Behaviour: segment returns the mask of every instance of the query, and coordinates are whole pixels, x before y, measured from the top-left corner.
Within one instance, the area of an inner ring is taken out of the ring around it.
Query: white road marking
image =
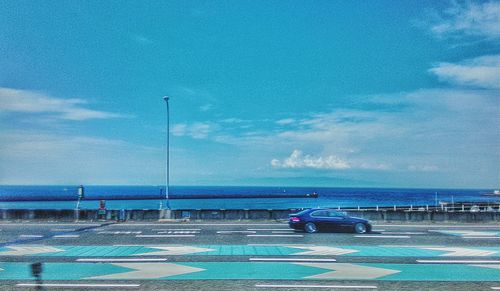
[[[460,257],[471,256],[491,256],[499,252],[495,251],[489,251],[478,249],[459,247],[425,247],[424,249],[443,251],[448,252],[439,256],[456,256]]]
[[[491,287],[492,290],[500,290],[500,286],[498,287]]]
[[[196,231],[159,231],[156,233],[161,234],[197,234],[200,232]]]
[[[360,279],[365,280],[375,279],[389,275],[401,272],[402,271],[397,270],[375,267],[370,267],[362,265],[346,263],[296,263],[294,264],[311,267],[330,270],[327,272],[311,276],[305,277],[305,279],[331,279],[354,280]]]
[[[254,234],[257,232],[255,231],[217,231],[217,234],[224,234],[239,233],[245,233]]]
[[[305,250],[309,250],[307,251],[291,254],[294,255],[342,255],[352,253],[359,252],[358,250],[346,249],[333,247],[323,246],[312,246],[304,245],[302,246],[286,245],[286,247],[291,248],[296,248]]]
[[[77,230],[73,228],[53,228],[55,229],[50,229],[50,231],[55,232],[69,232]]]
[[[303,237],[303,235],[289,234],[280,234],[262,235],[254,234],[250,234],[246,236],[249,237]]]
[[[37,227],[40,226],[55,226],[59,227],[64,226],[98,226],[101,224],[89,223],[42,223],[0,223],[0,226],[18,226],[16,225],[29,226]]]
[[[285,231],[273,231],[270,233],[279,234],[294,233],[296,232],[292,230],[287,230]]]
[[[170,229],[152,229],[152,231],[201,231],[201,229],[184,229],[176,228],[172,228]]]
[[[373,232],[380,232],[387,231],[385,229],[372,229]]]
[[[180,235],[174,234],[160,234],[156,235],[137,235],[134,237],[141,238],[159,238],[174,237],[178,238],[187,237],[194,237],[197,235],[191,234],[178,234]]]
[[[500,239],[500,237],[498,236],[464,236],[461,238],[468,239]]]
[[[113,274],[89,277],[85,279],[106,279],[119,280],[123,279],[127,280],[134,279],[155,279],[172,276],[192,273],[197,272],[204,271],[205,269],[169,263],[113,263],[113,265],[130,269],[132,269],[131,271]]]
[[[500,260],[415,260],[419,263],[439,263],[444,264],[442,263],[449,264],[496,264],[500,263]]]
[[[76,260],[76,261],[83,262],[158,262],[167,261],[167,259],[163,258],[149,258],[151,259],[145,258],[81,258]]]
[[[39,238],[44,236],[42,235],[32,235],[22,234],[18,237],[27,238]]]
[[[494,237],[496,236],[498,232],[494,231],[485,231],[465,230],[428,230],[428,232],[436,232],[451,235],[459,235],[465,237]]]
[[[286,247],[291,246],[295,246],[300,248],[301,247],[305,245],[303,244],[283,244],[265,243],[255,243],[253,244],[246,244],[249,246],[284,246]],[[314,246],[314,244],[309,244],[306,246]]]
[[[190,246],[151,246],[153,247],[148,247],[151,248],[158,249],[158,251],[153,252],[149,252],[138,254],[134,254],[137,256],[145,256],[166,255],[184,255],[196,253],[205,252],[216,251],[213,249],[205,248]]]
[[[139,284],[71,284],[49,283],[38,284],[34,283],[19,283],[15,285],[21,287],[44,287],[65,288],[136,288],[142,286]]]
[[[366,238],[410,238],[410,236],[406,235],[356,235],[353,237]]]
[[[423,235],[427,233],[422,232],[382,232],[382,234],[386,234],[401,235]]]
[[[99,234],[111,234],[115,235],[124,234],[140,234],[143,232],[141,231],[100,231],[96,233]]]
[[[8,246],[6,247],[11,250],[4,252],[0,252],[0,255],[5,256],[16,256],[31,255],[47,253],[62,252],[65,250],[49,246]]]
[[[54,235],[53,238],[78,238],[81,236],[79,235]]]
[[[256,284],[255,287],[260,288],[320,288],[341,289],[377,289],[377,286],[361,285],[288,285],[266,284]]]
[[[336,260],[334,259],[317,259],[299,258],[249,258],[249,261],[277,261],[296,262],[336,262]]]
[[[246,230],[253,231],[278,231],[291,230],[293,229],[287,228],[272,228],[274,229],[266,228],[255,228],[253,229],[249,228]]]

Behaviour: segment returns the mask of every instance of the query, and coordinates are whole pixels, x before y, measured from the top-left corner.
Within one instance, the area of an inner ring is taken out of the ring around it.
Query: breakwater
[[[0,209],[0,219],[5,221],[26,220],[71,221],[79,220],[92,221],[102,220],[113,221],[134,221],[170,219],[179,220],[287,220],[289,214],[297,212],[301,209],[189,209],[161,210],[142,209],[136,210],[125,209],[119,210],[108,210],[104,211],[84,209],[75,210],[61,209],[45,209],[41,210],[31,209]],[[419,207],[410,206],[406,207],[383,207],[337,209],[346,212],[352,216],[365,218],[373,221],[400,222],[500,222],[500,203],[494,204],[466,204],[432,207],[427,206]]]

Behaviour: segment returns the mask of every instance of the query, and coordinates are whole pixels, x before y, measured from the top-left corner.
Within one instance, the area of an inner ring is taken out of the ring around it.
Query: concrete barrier
[[[461,211],[419,210],[415,207],[413,210],[395,209],[391,208],[387,209],[377,209],[357,209],[345,210],[349,215],[364,218],[372,221],[399,222],[463,222],[467,223],[484,222],[500,222],[500,211],[483,211],[479,212]],[[288,209],[181,209],[171,210],[171,219],[178,219],[203,220],[287,220],[289,214],[297,212],[301,210]],[[98,210],[87,210],[83,209],[77,210],[60,209],[46,210],[8,209],[0,209],[0,219],[9,221],[16,220],[45,220],[68,221],[80,220],[93,221],[101,219],[98,215]],[[125,220],[142,221],[153,221],[162,218],[160,210],[153,210],[142,209],[138,210],[125,210]],[[120,210],[106,210],[105,220],[113,221],[120,219]]]

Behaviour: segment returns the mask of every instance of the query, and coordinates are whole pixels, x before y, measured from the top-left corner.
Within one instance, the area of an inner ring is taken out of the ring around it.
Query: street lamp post
[[[166,133],[166,185],[165,197],[166,201],[166,209],[170,211],[169,194],[169,188],[170,184],[169,179],[169,150],[169,137],[170,129],[169,131],[170,123],[169,102],[169,97],[164,95],[163,99],[165,100],[167,108],[166,121],[167,132]]]

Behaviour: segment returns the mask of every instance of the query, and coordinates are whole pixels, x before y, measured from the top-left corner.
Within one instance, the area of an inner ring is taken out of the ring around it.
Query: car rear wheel
[[[310,222],[308,223],[306,223],[304,228],[306,232],[310,233],[314,233],[317,232],[317,227],[314,223]]]
[[[355,232],[359,234],[366,233],[366,226],[362,223],[359,223],[355,224],[354,228]]]

